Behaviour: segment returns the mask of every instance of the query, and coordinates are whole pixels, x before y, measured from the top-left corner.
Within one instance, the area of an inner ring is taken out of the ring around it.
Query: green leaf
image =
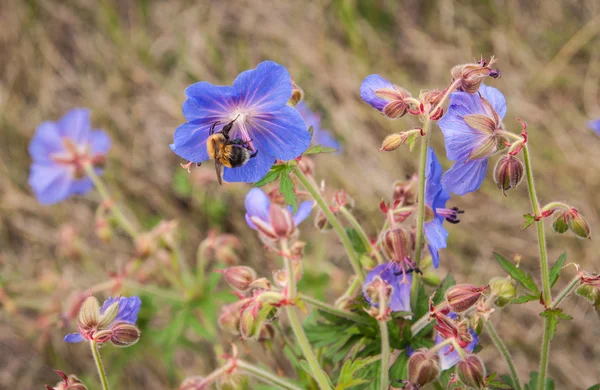
[[[261,187],[278,179],[280,176],[283,170],[278,168],[279,169],[275,169],[275,167],[281,167],[278,165],[276,165],[260,180],[258,182],[254,183],[254,187]]]
[[[349,228],[350,227],[346,228],[346,232],[351,241],[354,250],[358,253],[366,253],[369,251],[368,250],[364,245],[361,239],[359,233],[355,230],[357,229]]]
[[[536,222],[535,218],[536,217],[530,214],[526,214],[522,216],[525,218],[525,221],[520,230],[522,231],[529,227],[530,226],[535,222]]]
[[[550,271],[550,286],[553,287],[558,280],[560,275],[560,273],[566,261],[566,257],[567,257],[566,253],[562,253],[558,259],[552,267]]]
[[[358,358],[354,360],[346,360],[343,365],[339,375],[337,385],[334,390],[341,390],[345,389],[362,384],[369,382],[365,379],[357,377],[358,372],[367,366],[371,364],[380,360],[380,356],[372,356],[368,358]]]
[[[525,390],[537,390],[538,388],[539,375],[538,372],[531,372],[530,377],[530,381],[526,384],[525,385]],[[546,378],[546,380],[544,388],[546,390],[554,390],[555,386],[554,381],[550,378]]]
[[[600,384],[597,384],[593,385],[586,390],[600,390]]]
[[[513,304],[520,304],[536,300],[540,299],[539,298],[539,296],[533,295],[525,295],[511,300],[510,303]]]
[[[336,148],[321,146],[323,145],[314,145],[307,150],[302,154],[307,155],[316,154],[337,152],[338,151]]]
[[[550,342],[554,336],[560,319],[569,320],[573,318],[567,315],[562,312],[562,309],[558,308],[552,309],[548,308],[543,312],[539,315],[543,317],[549,321],[549,336]]]
[[[280,180],[280,185],[279,189],[280,193],[284,195],[284,199],[287,204],[292,206],[293,212],[297,211],[298,207],[296,195],[294,189],[294,184],[292,180],[289,175],[289,171],[294,168],[290,166],[290,169],[286,169],[282,174]]]
[[[540,292],[533,279],[530,275],[514,265],[513,262],[507,259],[499,253],[494,252],[494,256],[502,268],[509,273],[509,275],[519,282],[521,285],[530,291],[535,295],[539,296]]]

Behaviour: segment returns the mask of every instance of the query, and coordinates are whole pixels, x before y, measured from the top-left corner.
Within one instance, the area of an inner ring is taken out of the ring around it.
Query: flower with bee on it
[[[258,152],[254,158],[249,158],[242,166],[224,168],[223,178],[230,182],[254,182],[260,180],[269,170],[276,160],[290,160],[299,157],[309,146],[311,137],[301,116],[294,108],[287,105],[292,93],[292,84],[290,76],[286,68],[272,61],[266,61],[261,63],[254,69],[243,72],[237,77],[232,86],[216,86],[207,82],[195,83],[186,89],[187,100],[183,103],[183,112],[187,122],[176,129],[171,149],[179,156],[194,163],[202,163],[210,158],[207,141],[209,140],[211,129],[215,123],[232,126],[228,133],[229,140],[239,143],[238,148],[247,148],[251,153]]]
[[[448,160],[455,160],[454,165],[442,176],[442,186],[448,191],[460,195],[475,191],[481,186],[487,170],[488,158],[504,147],[505,139],[502,133],[504,127],[502,120],[506,113],[506,101],[500,90],[481,84],[478,95],[465,92],[453,92],[450,97],[450,105],[447,112],[438,123],[444,135]]]
[[[45,205],[55,204],[75,194],[83,195],[92,189],[93,183],[84,170],[90,165],[97,174],[101,174],[111,142],[107,134],[101,130],[92,130],[89,116],[90,112],[86,109],[73,109],[66,114],[57,122],[44,122],[39,125],[29,145],[28,150],[33,162],[30,169],[29,182],[38,200]]]

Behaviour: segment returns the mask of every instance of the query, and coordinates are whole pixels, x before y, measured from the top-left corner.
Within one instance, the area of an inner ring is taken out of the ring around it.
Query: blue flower
[[[224,168],[224,180],[232,182],[254,182],[260,180],[269,170],[276,160],[289,160],[299,157],[310,145],[310,135],[306,130],[306,125],[298,112],[287,104],[293,91],[290,76],[286,68],[272,61],[264,61],[257,68],[243,72],[236,78],[232,86],[216,86],[206,82],[195,83],[186,89],[187,100],[183,103],[183,113],[187,122],[176,129],[171,149],[179,156],[192,162],[200,163],[209,159],[206,143],[211,128],[217,121],[223,126],[237,118],[230,133],[232,139],[240,138],[249,142],[252,149],[258,151],[257,155],[240,168]]]
[[[482,84],[479,90],[479,94],[471,94],[464,92],[455,92],[451,94],[449,110],[438,123],[444,135],[446,145],[447,157],[451,160],[456,160],[452,168],[445,173],[442,179],[442,185],[448,191],[461,195],[478,190],[486,174],[488,158],[497,151],[497,145],[502,137],[498,132],[502,130],[502,120],[506,113],[506,102],[504,96],[496,89]]]
[[[100,315],[104,314],[107,308],[111,306],[113,303],[118,301],[118,311],[115,320],[107,326],[109,328],[117,322],[125,322],[133,325],[137,322],[137,318],[141,305],[141,299],[135,295],[131,297],[122,297],[110,298],[105,301],[104,302],[100,309]],[[80,333],[71,333],[64,336],[64,341],[73,343],[77,343],[85,340],[84,336]]]
[[[85,194],[93,187],[93,183],[85,174],[84,166],[90,164],[96,167],[96,173],[101,174],[106,154],[110,147],[110,139],[105,132],[98,130],[92,130],[89,115],[89,109],[73,109],[65,115],[57,122],[44,122],[39,125],[29,145],[29,153],[33,162],[30,170],[29,183],[41,204],[48,205],[57,203],[75,194]]]
[[[399,118],[405,115],[410,109],[410,105],[405,99],[412,97],[407,91],[376,74],[371,74],[365,78],[361,85],[360,90],[361,98],[368,104],[379,111],[387,117],[393,119]]]
[[[457,216],[459,210],[447,209],[446,204],[450,197],[449,192],[444,189],[441,183],[442,172],[442,167],[435,154],[433,149],[429,147],[427,156],[425,194],[425,203],[433,212],[433,219],[424,223],[424,230],[428,243],[429,251],[432,257],[432,261],[435,268],[439,267],[439,249],[446,248],[446,241],[448,236],[448,232],[443,226],[444,219],[454,218],[454,221],[458,221]]]
[[[245,199],[245,205],[246,211],[245,218],[248,225],[252,229],[257,230],[270,236],[276,236],[274,231],[277,230],[273,225],[272,216],[275,213],[273,209],[279,207],[276,205],[272,205],[268,196],[260,188],[252,188],[248,193]],[[312,210],[313,205],[313,201],[305,201],[300,204],[295,214],[292,215],[292,209],[290,205],[285,209],[291,217],[290,223],[295,228],[309,216]]]
[[[600,119],[596,119],[598,120],[592,120],[588,122],[588,127],[593,130],[598,134],[600,134]]]
[[[378,265],[369,272],[366,277],[363,286],[363,294],[368,302],[373,306],[377,306],[377,302],[371,302],[366,292],[366,286],[370,284],[375,277],[379,276],[385,282],[393,287],[393,289],[388,306],[392,312],[397,312],[402,311],[407,312],[411,312],[410,303],[410,294],[412,278],[411,274],[406,274],[400,264],[395,262],[391,262]]]
[[[329,131],[321,128],[320,123],[321,119],[319,115],[311,111],[308,107],[303,101],[297,104],[296,108],[303,118],[308,128],[312,126],[313,130],[312,144],[318,144],[327,147],[334,148],[340,151],[341,147],[339,143],[332,135]]]
[[[453,367],[455,365],[461,360],[460,356],[456,350],[452,346],[446,345],[438,350],[438,355],[440,359],[440,365],[442,370],[446,370]],[[469,328],[469,332],[473,340],[463,349],[471,354],[478,343],[478,335],[473,329]],[[438,344],[444,341],[444,338],[437,334],[435,340],[435,344]]]

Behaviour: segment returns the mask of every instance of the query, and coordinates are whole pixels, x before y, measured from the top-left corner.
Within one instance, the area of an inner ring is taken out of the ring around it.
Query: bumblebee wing
[[[223,167],[221,163],[219,161],[220,158],[219,153],[219,149],[217,143],[214,139],[211,140],[215,156],[214,154],[215,169],[218,181],[221,186],[222,184],[222,173]]]

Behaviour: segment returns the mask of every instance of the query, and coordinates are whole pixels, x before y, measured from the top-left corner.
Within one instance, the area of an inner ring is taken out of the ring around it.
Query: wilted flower
[[[92,180],[86,176],[85,167],[89,165],[94,167],[96,173],[101,175],[105,160],[105,156],[110,147],[110,139],[104,131],[91,129],[89,110],[85,109],[73,109],[65,115],[57,122],[44,122],[39,125],[34,136],[29,145],[29,153],[33,162],[30,170],[29,183],[39,201],[45,205],[57,203],[75,194],[84,194],[93,188]]]
[[[377,266],[367,274],[363,287],[363,294],[365,298],[371,305],[376,306],[379,304],[371,300],[366,290],[367,286],[377,277],[379,277],[393,288],[389,301],[388,306],[392,312],[405,311],[410,311],[410,294],[412,278],[409,272],[405,272],[401,264],[394,262],[382,264]]]
[[[438,350],[438,356],[440,357],[441,369],[446,370],[452,367],[461,360],[459,353],[455,349],[453,345],[446,345]],[[476,332],[469,327],[468,330],[470,341],[463,348],[466,352],[472,353],[478,342],[478,336]],[[435,344],[438,344],[446,340],[438,333],[435,339]],[[457,315],[451,312],[447,316],[452,319],[456,319]],[[464,340],[456,340],[460,344],[464,343]],[[465,332],[467,331],[465,328]]]
[[[453,82],[460,80],[460,83],[457,88],[458,91],[463,91],[471,94],[475,94],[479,90],[480,86],[486,77],[496,78],[500,76],[500,71],[491,67],[497,61],[493,55],[489,62],[483,58],[478,62],[460,65],[455,66],[451,71]]]
[[[68,376],[63,372],[59,370],[54,370],[63,380],[59,382],[53,387],[47,385],[45,386],[47,390],[87,390],[87,387],[74,375],[70,375]]]
[[[600,134],[600,119],[596,119],[598,120],[592,120],[588,122],[588,127],[593,130],[598,134]]]
[[[310,110],[304,102],[300,102],[296,107],[296,108],[304,120],[308,128],[312,127],[312,144],[317,144],[336,149],[340,152],[341,148],[339,143],[332,135],[330,131],[321,128],[321,119],[319,115]]]
[[[224,180],[232,182],[254,182],[260,180],[269,170],[276,160],[289,160],[297,158],[309,147],[310,135],[306,130],[306,125],[298,112],[287,104],[292,94],[292,82],[286,68],[272,61],[266,61],[259,64],[257,68],[243,72],[237,77],[232,86],[216,86],[206,82],[195,83],[186,89],[187,100],[183,103],[183,112],[187,122],[176,129],[171,149],[181,157],[192,162],[200,163],[209,159],[206,143],[212,126],[218,122],[224,125],[236,119],[229,135],[233,139],[241,139],[247,142],[258,154],[244,165],[237,168],[224,168]]]
[[[503,145],[504,137],[498,132],[503,131],[502,119],[506,113],[506,101],[503,95],[496,89],[482,84],[479,90],[479,94],[470,94],[466,92],[452,92],[450,99],[450,105],[447,112],[438,124],[442,131],[446,142],[447,157],[451,160],[456,160],[452,168],[446,172],[442,180],[443,187],[448,191],[461,195],[477,190],[480,186],[486,174],[488,158],[496,152]]]
[[[308,217],[312,209],[313,202],[309,201],[302,202],[299,206],[297,212],[292,215],[291,211],[291,207],[283,208],[275,204],[271,203],[267,195],[260,188],[253,188],[248,193],[245,200],[246,214],[246,222],[251,228],[258,231],[267,237],[273,239],[290,237],[294,233],[297,226]]]
[[[411,97],[410,93],[402,88],[393,84],[379,75],[373,74],[366,77],[362,83],[360,88],[361,98],[367,103],[382,113],[387,117],[393,119],[399,118],[405,115],[411,109],[410,102],[406,100]]]
[[[115,328],[119,327],[123,328],[122,324],[135,325],[141,305],[140,297],[134,296],[130,297],[120,297],[107,299],[100,308],[96,298],[90,297],[84,301],[79,313],[79,322],[78,326],[80,333],[75,333],[67,334],[63,340],[75,343],[87,340],[93,340],[99,342],[114,341],[118,344],[120,340],[111,340],[115,332]]]

